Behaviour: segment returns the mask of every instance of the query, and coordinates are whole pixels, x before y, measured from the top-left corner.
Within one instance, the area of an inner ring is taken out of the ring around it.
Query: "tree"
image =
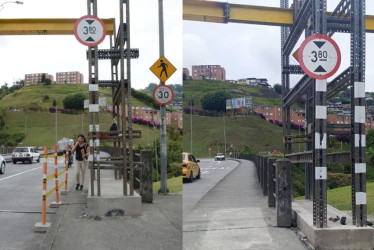
[[[41,77],[41,83],[45,83],[46,77],[47,76],[43,73]]]
[[[88,98],[84,93],[80,92],[72,95],[68,95],[68,96],[64,98],[63,103],[65,109],[69,109],[82,110],[84,109],[84,100]]]
[[[273,90],[279,94],[282,94],[282,85],[280,84],[274,84],[273,89]]]
[[[368,153],[370,157],[370,161],[373,162],[374,162],[374,129],[370,129],[367,134],[366,137],[366,148]]]
[[[214,110],[219,112],[224,111],[226,111],[226,100],[231,98],[229,94],[227,92],[223,91],[220,91],[213,94],[209,93],[207,94],[202,98],[201,102],[203,109],[208,110]]]
[[[149,84],[144,90],[144,92],[148,93],[152,95],[153,94],[153,90],[157,87],[157,84],[155,83],[149,83]]]
[[[51,85],[51,81],[48,77],[46,80],[45,78],[45,85]]]

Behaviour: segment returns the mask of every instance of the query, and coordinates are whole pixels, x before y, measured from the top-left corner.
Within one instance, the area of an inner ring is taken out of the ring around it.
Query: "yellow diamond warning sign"
[[[161,82],[165,82],[176,70],[176,68],[163,56],[162,55],[150,68],[150,70],[159,78]]]

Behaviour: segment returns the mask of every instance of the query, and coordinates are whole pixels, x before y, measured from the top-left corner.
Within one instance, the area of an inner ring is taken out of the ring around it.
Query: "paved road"
[[[24,164],[19,162],[15,164],[8,162],[5,174],[0,175],[0,249],[38,249],[43,239],[44,234],[33,232],[35,223],[41,222],[42,184],[42,163]],[[47,222],[51,220],[58,209],[47,207]],[[52,174],[53,170],[53,159],[48,159],[48,174]],[[59,159],[59,173],[64,169],[64,159]],[[69,179],[68,184],[73,178],[74,169],[69,169]],[[47,189],[50,190],[54,185],[54,180],[48,181]],[[47,200],[47,205],[56,198],[52,194]],[[61,181],[66,175],[58,177]]]
[[[188,213],[184,213],[183,232],[183,249],[305,249],[292,230],[274,227],[274,209],[267,208],[267,199],[262,195],[262,191],[256,177],[254,164],[250,161],[240,160],[240,164],[236,167],[224,178],[220,175],[212,174],[221,180],[203,196],[199,200],[191,209]],[[191,188],[186,190],[187,185],[184,185],[184,198],[190,196]],[[201,163],[205,167],[215,163],[203,160]],[[221,163],[221,166],[229,166],[233,163],[229,160]],[[183,208],[185,207],[191,205],[184,203]],[[215,172],[220,170],[216,169],[211,171],[211,173]],[[203,182],[204,178],[198,181]],[[193,185],[199,182],[188,184]]]
[[[234,161],[215,161],[212,159],[199,159],[200,161],[199,165],[201,169],[201,179],[196,179],[191,183],[183,183],[183,213],[187,215],[191,212],[192,209],[201,198],[211,189],[223,178],[230,172],[238,166],[238,162]]]

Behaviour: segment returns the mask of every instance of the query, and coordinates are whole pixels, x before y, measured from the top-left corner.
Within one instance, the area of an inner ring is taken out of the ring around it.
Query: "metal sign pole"
[[[160,188],[159,193],[168,193],[167,184],[167,156],[166,133],[166,106],[164,105],[160,105],[161,122],[160,125],[160,151],[161,157],[160,161],[161,169],[161,184]],[[159,45],[160,57],[164,56],[164,37],[163,14],[163,0],[159,0]],[[165,85],[164,81],[160,81],[160,85]]]

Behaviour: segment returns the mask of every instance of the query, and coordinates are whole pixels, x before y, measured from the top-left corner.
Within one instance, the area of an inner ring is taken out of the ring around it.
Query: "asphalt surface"
[[[239,164],[232,171],[228,171],[225,177],[217,175],[218,180],[216,185],[207,192],[193,207],[189,213],[184,213],[183,232],[183,249],[274,249],[305,249],[293,230],[285,228],[279,228],[275,227],[275,210],[267,207],[267,197],[263,196],[255,171],[255,167],[252,162],[244,160],[239,160]],[[221,164],[229,164],[229,160]],[[184,189],[184,196],[186,192]]]
[[[8,161],[5,174],[0,175],[0,249],[15,249],[19,250],[28,249],[38,249],[43,239],[44,234],[36,233],[33,232],[34,226],[37,222],[41,222],[42,192],[42,185],[43,173],[42,162],[38,163],[34,161],[33,164],[25,163],[23,164],[19,162],[16,165]],[[47,205],[47,222],[51,221],[57,210],[56,208],[51,208]],[[48,175],[52,174],[54,170],[53,165],[54,160],[51,157],[48,161]],[[47,182],[47,189],[50,190],[56,185],[53,179]],[[59,164],[58,171],[61,172],[64,168],[64,160],[59,158]],[[47,200],[48,205],[56,198],[53,193]],[[73,178],[72,169],[69,169],[69,179],[68,183],[71,183]],[[65,178],[65,175],[59,177],[60,181]]]
[[[238,166],[238,161],[214,161],[211,159],[199,159],[200,161],[199,165],[201,172],[201,179],[194,179],[192,183],[187,182],[183,184],[183,211],[184,215],[188,215],[194,207],[208,191],[212,189],[217,183]]]
[[[154,195],[152,204],[142,204],[142,215],[138,216],[125,216],[113,215],[109,217],[87,216],[87,192],[86,188],[82,191],[76,191],[74,186],[72,185],[67,195],[63,197],[62,203],[52,221],[52,225],[46,234],[39,249],[54,249],[58,250],[73,249],[86,250],[135,249],[182,249],[182,194]],[[88,178],[89,174],[86,174],[86,183],[89,183]]]

